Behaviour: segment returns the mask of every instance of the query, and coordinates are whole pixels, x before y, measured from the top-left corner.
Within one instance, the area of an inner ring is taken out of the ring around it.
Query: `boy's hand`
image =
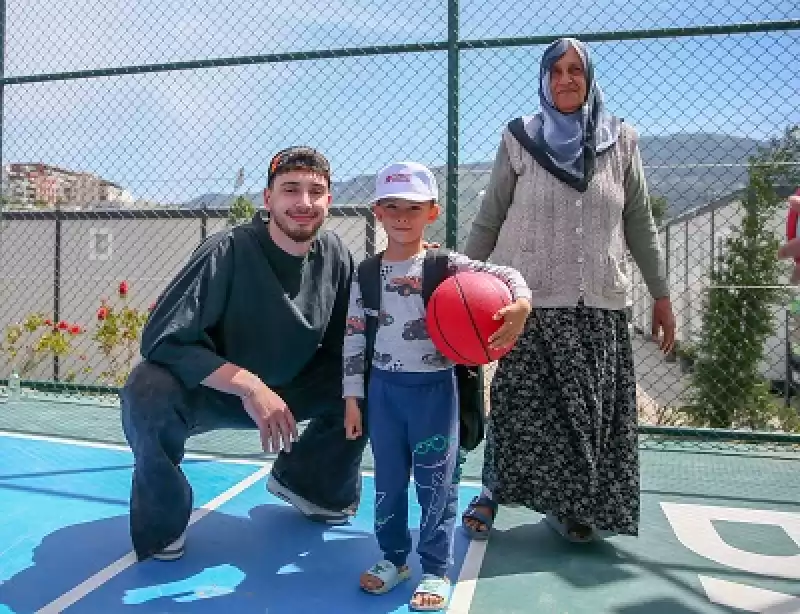
[[[362,420],[361,411],[355,398],[346,398],[345,419],[345,430],[346,438],[351,440],[356,439],[362,435]]]
[[[491,349],[500,349],[514,345],[524,329],[525,323],[531,310],[531,303],[526,299],[522,298],[515,301],[515,302],[499,310],[494,316],[495,320],[503,319],[504,323],[498,331],[491,335],[488,341]]]

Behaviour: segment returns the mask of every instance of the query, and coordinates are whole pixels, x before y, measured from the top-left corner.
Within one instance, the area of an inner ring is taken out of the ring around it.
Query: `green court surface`
[[[544,523],[538,514],[519,508],[502,508],[489,544],[472,544],[464,566],[474,569],[476,577],[461,573],[458,602],[451,611],[463,614],[524,613],[555,613],[684,614],[729,612],[800,613],[800,441],[731,441],[710,433],[685,439],[644,430],[641,440],[642,519],[640,537],[615,537],[601,543],[580,546],[565,542]],[[42,394],[34,399],[0,404],[0,430],[124,445],[115,399],[104,403]],[[257,462],[270,460],[260,453],[256,432],[225,431],[190,439],[188,452],[237,457]],[[464,471],[464,485],[479,481],[482,457],[479,449],[470,455]]]

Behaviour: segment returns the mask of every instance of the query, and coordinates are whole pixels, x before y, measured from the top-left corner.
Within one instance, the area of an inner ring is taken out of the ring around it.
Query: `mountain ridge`
[[[640,135],[640,148],[650,194],[664,197],[668,204],[668,216],[673,217],[743,188],[747,180],[747,164],[749,159],[764,143],[754,139],[723,134],[699,132],[656,136]],[[482,193],[488,184],[492,163],[487,161],[459,164],[459,219],[471,219],[479,207]],[[361,205],[367,202],[373,190],[374,175],[360,175],[332,183],[334,205]],[[183,208],[226,208],[240,195],[211,193],[198,196],[183,204]],[[446,166],[436,166],[431,168],[440,183],[440,192],[443,203],[446,197]],[[243,194],[255,203],[260,202],[260,193]]]

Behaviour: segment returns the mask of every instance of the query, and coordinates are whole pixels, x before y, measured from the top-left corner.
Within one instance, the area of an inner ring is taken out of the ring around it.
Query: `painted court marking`
[[[36,612],[36,614],[57,614],[63,611],[138,561],[132,550],[127,554],[89,578],[63,595]],[[261,479],[269,472],[271,464],[260,469],[222,493],[201,507],[193,511],[188,526],[192,526],[205,516],[248,488]]]
[[[452,592],[450,605],[447,611],[451,614],[468,614],[475,592],[480,571],[488,543],[479,541],[471,541],[468,545],[458,578]],[[99,571],[39,610],[34,614],[59,614],[79,601],[136,563],[136,554],[132,551]],[[206,454],[187,454],[184,458],[212,460],[223,463],[240,464],[256,466],[263,465],[256,471],[193,512],[188,523],[191,526],[259,481],[267,476],[272,466],[271,461],[233,459]],[[0,430],[0,437],[23,439],[71,445],[90,448],[116,450],[130,452],[126,445],[78,440],[62,437],[20,433]],[[479,484],[466,481],[461,481],[464,486],[479,486]],[[371,471],[362,470],[363,474],[372,475]]]
[[[130,452],[130,448],[126,445],[75,439],[64,437],[36,434],[30,434],[13,431],[0,430],[0,437],[12,438],[72,445],[77,447],[81,447]],[[240,459],[210,454],[186,452],[184,458],[188,460],[209,460],[221,463],[256,466],[260,466],[266,463],[272,464],[270,460],[246,459]]]

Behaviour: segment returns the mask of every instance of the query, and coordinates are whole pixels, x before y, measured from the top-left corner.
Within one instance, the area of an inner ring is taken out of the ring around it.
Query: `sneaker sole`
[[[322,509],[317,506],[300,497],[278,482],[274,477],[270,476],[267,485],[267,490],[273,495],[289,504],[310,520],[319,523],[337,526],[349,523],[350,516],[343,513],[339,513],[323,511],[320,512],[312,511],[312,509]]]
[[[178,560],[184,555],[184,551],[182,549],[178,551],[162,551],[153,555],[152,558],[155,560],[168,562]]]
[[[162,550],[153,554],[151,558],[161,561],[174,561],[181,558],[184,554],[185,548],[185,531],[177,540]]]

